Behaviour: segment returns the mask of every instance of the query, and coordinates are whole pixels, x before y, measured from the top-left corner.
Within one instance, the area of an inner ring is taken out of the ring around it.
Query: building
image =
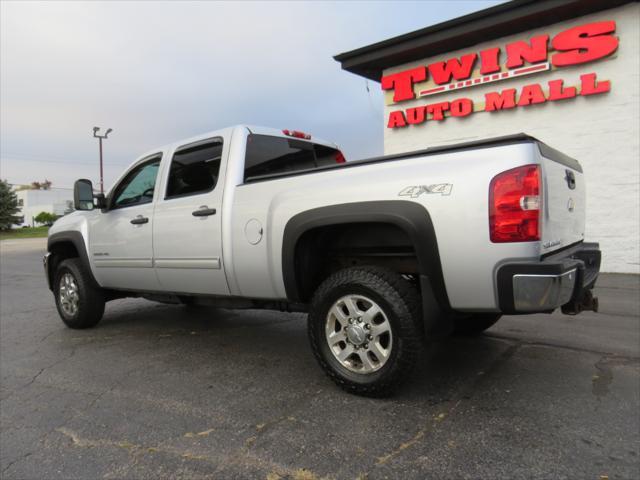
[[[602,271],[639,273],[640,163],[640,5],[635,1],[607,0],[516,0],[335,56],[343,69],[381,83],[385,101],[384,149],[386,154],[410,151],[432,146],[524,132],[579,160],[583,167],[587,182],[587,212],[586,239],[600,242],[603,253]]]
[[[51,188],[46,190],[30,189],[16,191],[20,211],[16,215],[21,216],[23,220],[20,226],[37,226],[34,218],[41,212],[46,212],[61,216],[73,210],[73,190],[68,188]]]

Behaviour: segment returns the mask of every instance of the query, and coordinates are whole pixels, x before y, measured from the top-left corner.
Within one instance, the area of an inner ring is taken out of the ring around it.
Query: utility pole
[[[100,193],[104,194],[103,175],[103,153],[102,140],[107,138],[112,129],[110,128],[107,129],[104,135],[100,135],[98,132],[100,131],[100,127],[93,127],[93,136],[99,139],[99,149],[100,171]]]

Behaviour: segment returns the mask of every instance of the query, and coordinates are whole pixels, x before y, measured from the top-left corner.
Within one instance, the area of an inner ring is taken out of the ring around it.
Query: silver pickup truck
[[[75,185],[75,212],[58,220],[50,230],[44,269],[62,321],[71,328],[89,328],[100,322],[107,301],[127,297],[141,297],[163,302],[236,308],[258,308],[308,312],[308,332],[312,349],[323,370],[340,386],[353,393],[376,396],[389,395],[410,371],[426,340],[451,333],[478,334],[491,326],[504,314],[549,313],[559,308],[568,315],[598,308],[591,292],[599,272],[600,251],[596,243],[584,243],[585,187],[580,163],[526,135],[503,137],[357,161],[347,162],[337,146],[301,132],[238,125],[155,149],[137,159],[121,176],[107,195],[96,194],[90,181],[78,180]]]

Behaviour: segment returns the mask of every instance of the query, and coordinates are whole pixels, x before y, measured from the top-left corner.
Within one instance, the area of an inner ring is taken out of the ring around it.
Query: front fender
[[[85,240],[81,232],[77,231],[62,231],[48,236],[47,247],[48,253],[45,257],[45,268],[50,290],[52,290],[53,278],[58,261],[56,259],[57,251],[62,251],[65,244],[72,244],[89,276],[91,281],[98,289],[100,286],[94,276],[89,259],[87,250]]]

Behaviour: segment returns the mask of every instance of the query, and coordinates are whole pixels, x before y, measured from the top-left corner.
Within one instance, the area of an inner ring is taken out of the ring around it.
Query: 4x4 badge
[[[442,184],[422,185],[408,186],[404,188],[399,192],[398,196],[408,196],[412,198],[416,198],[423,194],[433,194],[450,195],[452,190],[453,184],[443,183]]]

